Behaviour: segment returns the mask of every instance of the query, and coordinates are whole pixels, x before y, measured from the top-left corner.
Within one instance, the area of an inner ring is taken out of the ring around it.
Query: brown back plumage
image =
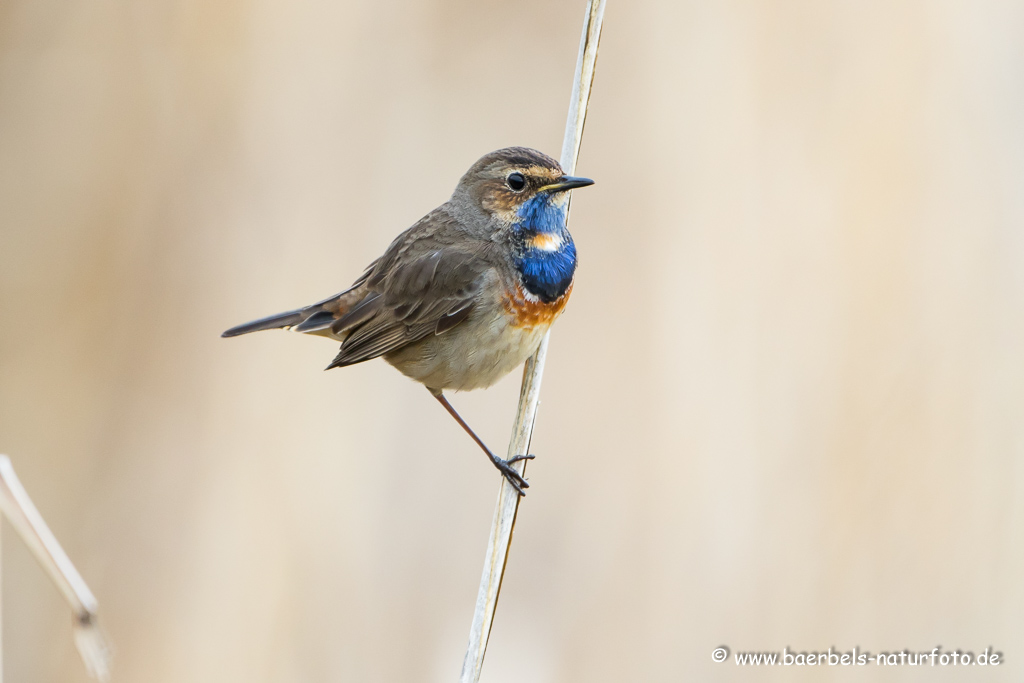
[[[442,334],[461,323],[471,312],[485,271],[500,265],[494,243],[468,236],[444,205],[401,234],[390,246],[383,256],[375,261],[350,288],[339,294],[307,307],[265,318],[230,329],[222,335],[228,337],[265,329],[286,328],[295,331],[332,337],[342,342],[341,350],[328,368],[350,365],[381,356],[431,334]]]

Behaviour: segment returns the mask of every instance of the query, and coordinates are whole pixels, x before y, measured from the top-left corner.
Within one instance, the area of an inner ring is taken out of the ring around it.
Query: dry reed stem
[[[460,683],[478,683],[506,564],[520,498],[515,489],[503,478],[495,511],[471,628],[469,643],[460,678]],[[574,175],[591,90],[606,0],[588,0],[575,73],[560,162],[564,173]],[[528,453],[538,407],[540,389],[550,333],[544,336],[536,353],[526,362],[517,413],[508,450],[508,457]],[[526,460],[513,464],[522,475],[525,471]]]
[[[6,455],[0,455],[0,509],[62,594],[72,610],[74,619],[74,638],[76,646],[90,675],[102,681],[109,680],[110,650],[96,624],[96,599],[48,527],[16,475],[10,460]]]

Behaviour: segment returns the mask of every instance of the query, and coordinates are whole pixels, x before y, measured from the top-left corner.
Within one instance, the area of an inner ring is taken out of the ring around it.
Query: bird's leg
[[[427,388],[432,394],[487,455],[496,468],[500,471],[505,478],[516,490],[521,495],[525,495],[524,489],[530,486],[519,472],[510,465],[516,461],[534,459],[534,455],[518,455],[507,460],[502,459],[494,455],[491,451],[460,416],[441,391]]]

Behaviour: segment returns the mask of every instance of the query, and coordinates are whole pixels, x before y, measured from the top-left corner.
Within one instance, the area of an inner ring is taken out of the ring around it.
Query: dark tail
[[[363,297],[364,293],[353,288],[306,307],[266,317],[231,328],[223,333],[221,337],[232,337],[252,332],[273,329],[288,328],[296,332],[332,337],[331,327],[335,320]]]
[[[252,332],[278,328],[291,327],[303,321],[309,314],[308,309],[297,309],[297,310],[281,313],[236,326],[224,332],[221,337],[233,337]]]

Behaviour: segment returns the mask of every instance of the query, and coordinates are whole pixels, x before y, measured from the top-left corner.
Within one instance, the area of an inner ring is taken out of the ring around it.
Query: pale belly
[[[441,335],[429,337],[384,356],[385,360],[404,374],[435,390],[470,390],[490,386],[520,365],[535,352],[550,326],[548,321],[528,326],[513,325],[514,318],[502,308],[492,308],[490,312],[472,315],[463,323]]]

